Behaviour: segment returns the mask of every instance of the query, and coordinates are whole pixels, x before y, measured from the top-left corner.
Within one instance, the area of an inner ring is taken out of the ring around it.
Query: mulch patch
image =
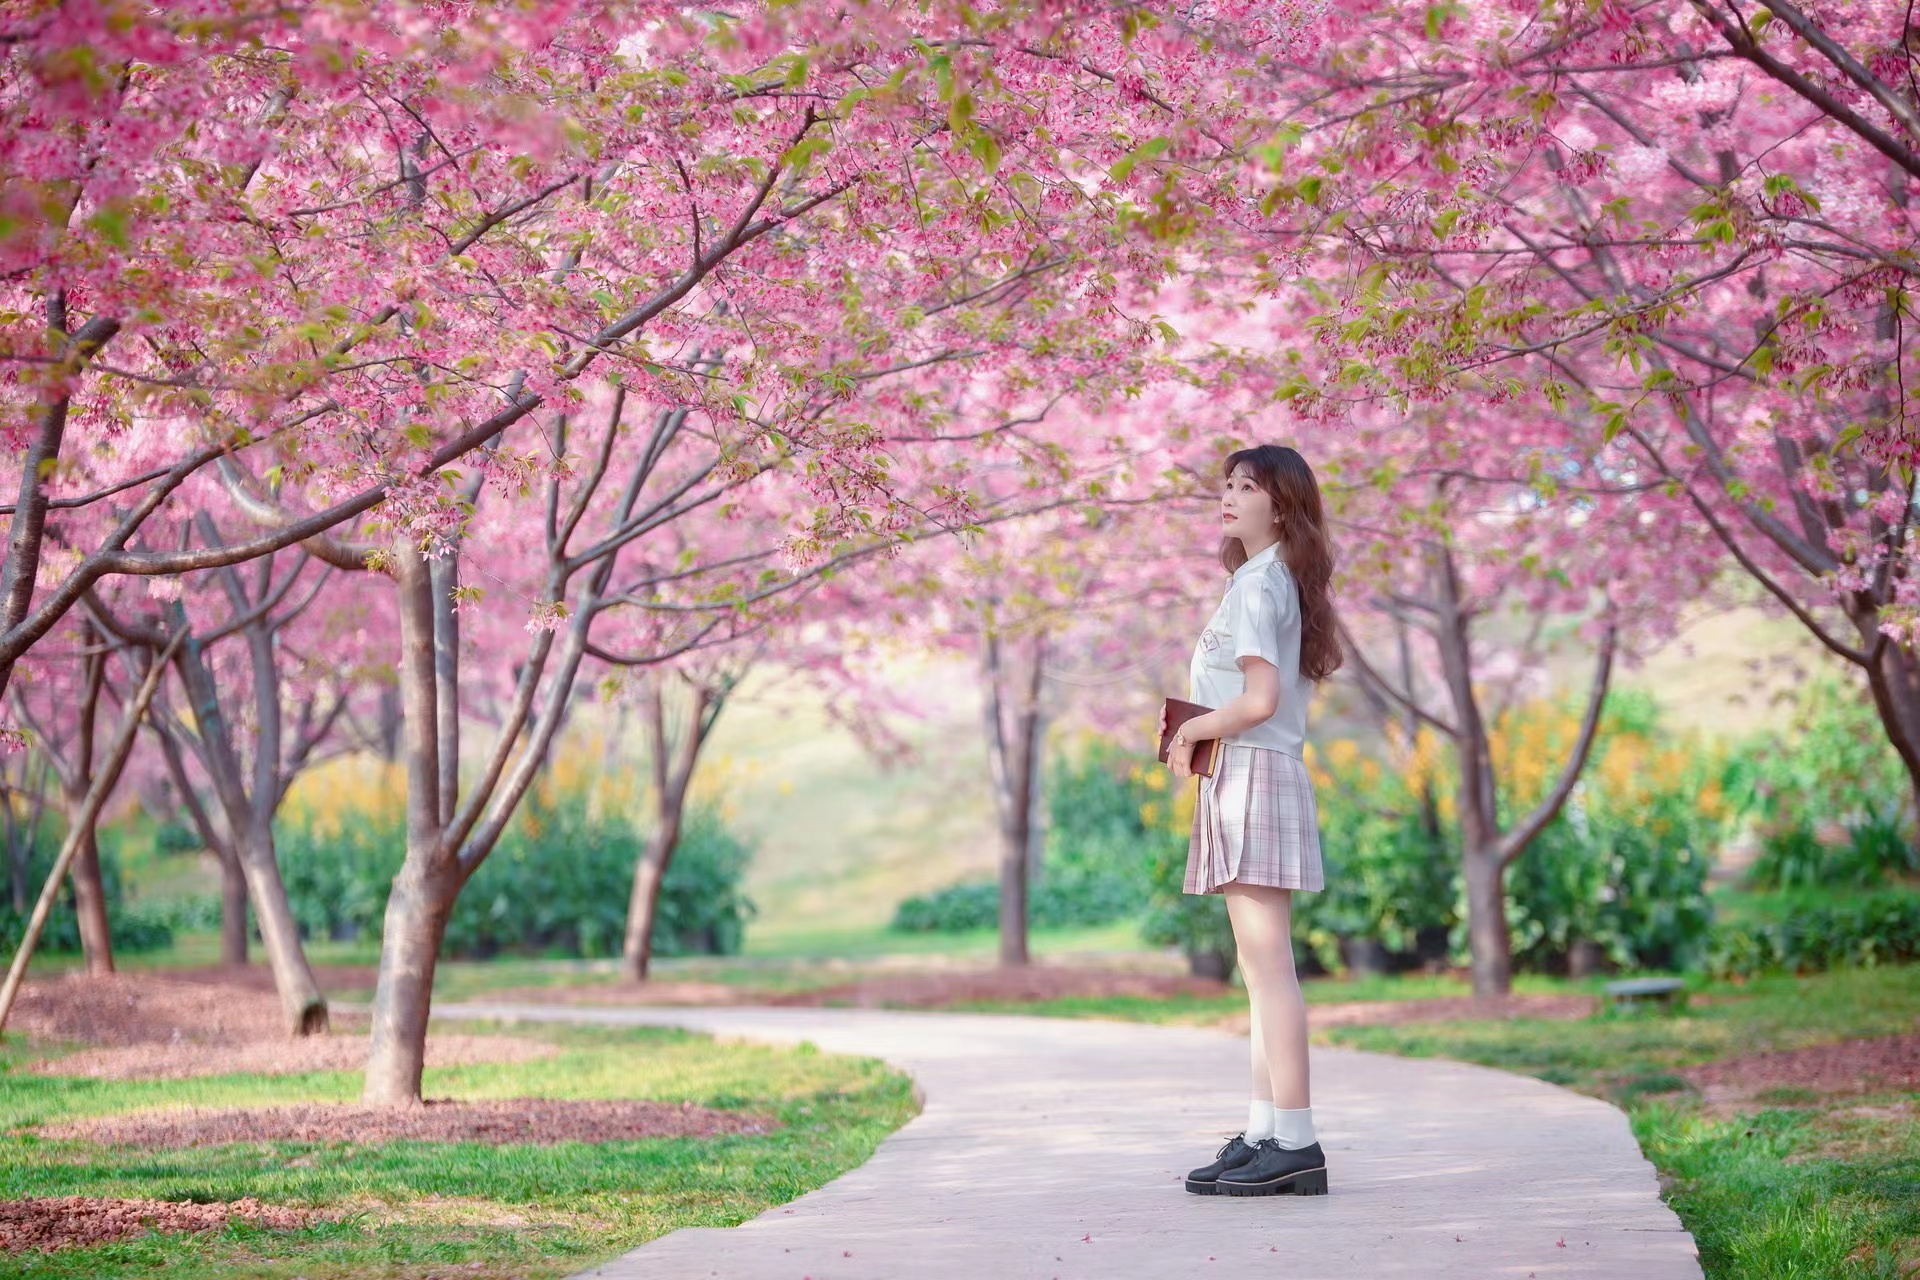
[[[679,1104],[631,1100],[568,1100],[522,1098],[473,1101],[429,1100],[419,1107],[392,1108],[315,1104],[254,1108],[182,1108],[116,1115],[44,1126],[35,1131],[44,1138],[87,1140],[104,1145],[155,1148],[201,1147],[254,1142],[343,1143],[366,1146],[398,1140],[543,1145],[565,1142],[602,1142],[769,1133],[777,1125],[768,1118]]]
[[[172,1233],[188,1233],[221,1230],[233,1219],[276,1230],[299,1229],[322,1217],[310,1211],[264,1204],[252,1197],[220,1204],[70,1196],[0,1201],[0,1252],[17,1253],[35,1249],[46,1252],[64,1248],[90,1246],[143,1235],[150,1230]]]
[[[342,1022],[364,1025],[364,1018],[334,1016],[334,1033],[295,1039],[289,1034],[267,970],[229,968],[92,976],[76,974],[24,985],[8,1026],[33,1040],[84,1044],[90,1047],[28,1065],[35,1074],[120,1079],[171,1079],[240,1073],[281,1074],[362,1069],[369,1048],[366,1034],[338,1030]],[[429,1036],[426,1061],[430,1066],[529,1061],[559,1052],[553,1044],[522,1036],[434,1033]],[[321,979],[326,987],[337,974],[359,972],[335,969]]]
[[[1845,1040],[1791,1050],[1773,1051],[1724,1059],[1683,1070],[1680,1074],[1701,1089],[1710,1105],[1734,1106],[1772,1088],[1802,1088],[1823,1095],[1846,1095],[1878,1090],[1920,1090],[1920,1033]]]

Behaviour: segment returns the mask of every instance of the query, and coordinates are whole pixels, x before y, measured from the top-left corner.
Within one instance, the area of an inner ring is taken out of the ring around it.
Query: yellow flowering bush
[[[1587,769],[1561,812],[1508,870],[1509,924],[1516,966],[1560,969],[1577,941],[1596,945],[1607,960],[1624,967],[1676,969],[1696,967],[1705,956],[1712,920],[1705,881],[1734,813],[1726,798],[1729,754],[1697,736],[1662,726],[1655,704],[1645,695],[1616,692],[1609,701]],[[1581,707],[1530,703],[1504,716],[1493,734],[1493,754],[1501,781],[1502,821],[1517,822],[1552,788],[1579,732]]]

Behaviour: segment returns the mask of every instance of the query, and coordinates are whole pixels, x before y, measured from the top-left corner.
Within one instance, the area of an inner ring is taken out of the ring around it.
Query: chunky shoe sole
[[[1250,1183],[1222,1180],[1216,1184],[1216,1193],[1234,1196],[1264,1196],[1290,1194],[1301,1196],[1328,1195],[1327,1169],[1322,1167],[1285,1175],[1261,1183]]]
[[[1200,1195],[1213,1195],[1218,1193],[1217,1183],[1209,1181],[1199,1181],[1188,1177],[1185,1181],[1185,1189],[1190,1193]]]

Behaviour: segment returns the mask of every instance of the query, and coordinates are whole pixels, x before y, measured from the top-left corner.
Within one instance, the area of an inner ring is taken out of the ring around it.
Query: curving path
[[[1197,1197],[1184,1192],[1180,1175],[1206,1159],[1243,1118],[1246,1040],[1210,1030],[1097,1021],[821,1008],[558,1008],[480,1003],[436,1006],[435,1017],[673,1026],[769,1042],[811,1041],[824,1050],[879,1057],[912,1074],[925,1100],[924,1112],[884,1142],[864,1166],[734,1229],[681,1229],[583,1275],[636,1280],[817,1280],[1122,1278],[1260,1274],[1298,1280],[1466,1280],[1700,1280],[1695,1244],[1660,1198],[1654,1169],[1640,1154],[1620,1110],[1546,1083],[1472,1065],[1314,1048],[1315,1117],[1330,1161],[1328,1197]]]

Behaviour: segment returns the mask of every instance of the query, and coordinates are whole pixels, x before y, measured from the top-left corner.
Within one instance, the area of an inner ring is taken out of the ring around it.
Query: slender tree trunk
[[[91,975],[111,974],[115,971],[106,894],[98,856],[96,831],[90,828],[80,834],[78,851],[73,861],[71,872],[76,913],[87,973]]]
[[[5,1027],[61,883],[68,874],[79,843],[78,833],[91,829],[109,793],[120,778],[140,723],[159,683],[164,658],[151,667],[133,693],[96,778],[81,805],[78,823],[69,829],[27,923],[4,982],[0,984],[0,1031]]]
[[[85,641],[94,651],[87,658],[81,705],[76,710],[78,721],[73,760],[65,794],[70,831],[77,834],[78,844],[71,871],[76,913],[87,972],[92,975],[112,974],[115,970],[106,893],[99,860],[96,827],[97,809],[88,809],[87,798],[94,779],[93,747],[97,717],[105,679],[106,655],[98,650],[100,637],[89,624],[82,632]]]
[[[15,914],[24,916],[29,908],[29,884],[30,860],[35,841],[33,833],[13,814],[10,801],[6,813],[7,827],[6,836],[12,904]]]
[[[1888,738],[1900,756],[1909,776],[1910,798],[1915,814],[1920,814],[1920,658],[1900,645],[1869,634],[1862,628],[1863,640],[1878,651],[1878,659],[1866,668],[1867,682],[1875,707]]]
[[[1000,881],[999,959],[1002,966],[1015,967],[1029,964],[1029,892],[1033,873],[1034,813],[1037,800],[1042,722],[1039,696],[1044,669],[1046,636],[1034,635],[1028,645],[1027,662],[1015,672],[1000,637],[989,635],[984,645],[987,735],[1001,839]]]
[[[330,1028],[328,1008],[302,944],[277,861],[277,852],[271,830],[252,825],[240,841],[239,856],[263,943],[290,1032],[298,1037],[324,1033]]]
[[[668,733],[664,678],[656,676],[648,681],[644,711],[655,800],[655,828],[636,866],[622,953],[622,974],[628,981],[643,982],[648,978],[661,889],[684,830],[684,819],[692,775],[725,697],[697,683],[692,688],[692,702],[685,729],[677,742]]]
[[[1504,994],[1510,989],[1511,947],[1504,904],[1504,862],[1499,851],[1498,798],[1488,731],[1474,687],[1470,613],[1463,598],[1451,550],[1443,545],[1434,553],[1432,577],[1437,608],[1435,634],[1445,683],[1454,709],[1452,721],[1459,779],[1457,802],[1462,848],[1462,870],[1468,891],[1468,931],[1474,994],[1483,996]]]
[[[246,875],[234,843],[217,826],[190,780],[171,721],[156,714],[149,721],[181,804],[206,850],[216,857],[220,870],[222,889],[221,935],[221,964],[226,966],[243,967],[249,963],[248,901],[249,891]]]
[[[326,1001],[305,954],[280,872],[270,821],[262,818],[245,789],[242,765],[198,637],[188,636],[179,648],[175,665],[188,694],[205,753],[205,760],[250,897],[254,914],[290,1033],[302,1036],[326,1031],[329,1023]],[[175,612],[175,627],[186,628],[184,613]]]
[[[661,889],[673,848],[680,836],[677,827],[673,832],[659,831],[652,836],[636,866],[622,953],[622,977],[631,982],[645,982],[649,976],[655,926]]]

